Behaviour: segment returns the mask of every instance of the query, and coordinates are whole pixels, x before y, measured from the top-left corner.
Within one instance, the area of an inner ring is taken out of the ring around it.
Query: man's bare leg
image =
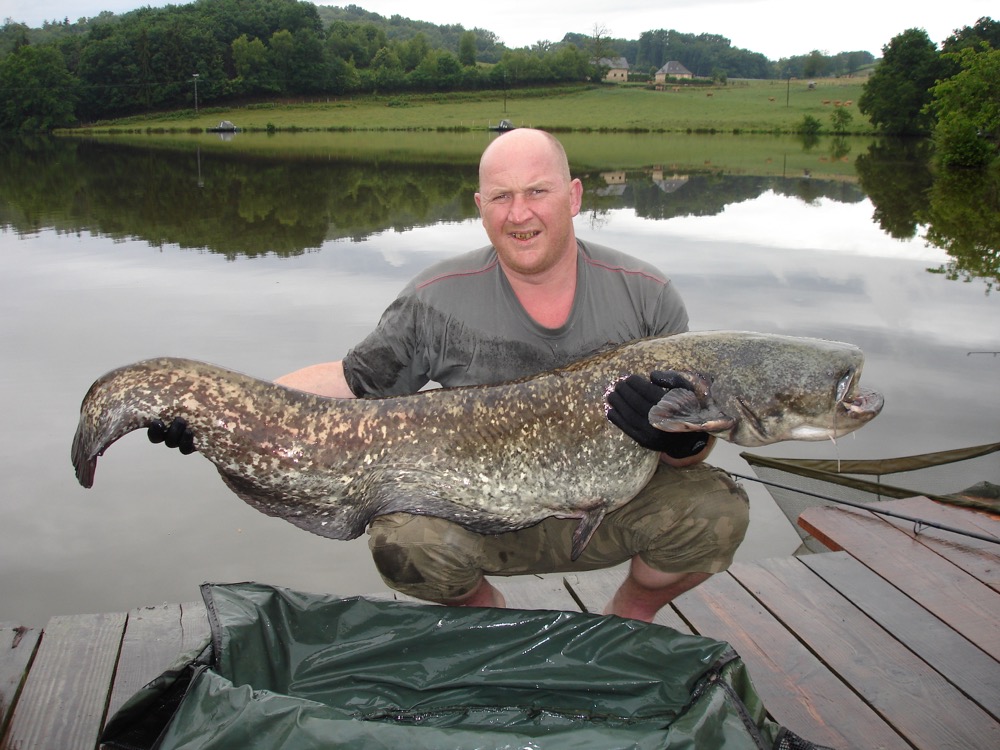
[[[605,608],[604,614],[613,614],[649,622],[653,620],[657,612],[676,597],[700,584],[709,578],[711,574],[698,572],[672,574],[654,570],[641,560],[640,556],[634,556],[631,562],[629,574]]]
[[[501,592],[489,583],[484,575],[475,589],[464,596],[457,599],[441,602],[446,605],[453,606],[492,607],[503,608],[506,606],[505,600]]]

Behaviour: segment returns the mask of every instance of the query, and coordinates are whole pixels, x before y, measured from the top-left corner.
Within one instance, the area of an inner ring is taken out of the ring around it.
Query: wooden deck
[[[660,624],[729,641],[742,656],[760,695],[774,719],[813,742],[840,748],[952,748],[966,750],[997,747],[1000,736],[1000,553],[998,545],[927,528],[915,534],[912,524],[886,520],[861,510],[820,508],[807,511],[799,522],[836,552],[826,554],[740,563],[680,598],[657,619]],[[94,749],[101,727],[127,697],[208,636],[208,627],[202,604],[152,606],[126,613],[53,617],[43,631],[0,624],[0,750]],[[600,611],[621,579],[621,572],[603,571],[552,578],[501,579],[500,584],[511,607]],[[1000,538],[1000,520],[918,498],[882,504],[895,510]]]

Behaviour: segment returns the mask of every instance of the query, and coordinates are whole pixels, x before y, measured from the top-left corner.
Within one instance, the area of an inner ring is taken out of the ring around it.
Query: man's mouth
[[[512,232],[508,235],[516,240],[521,241],[526,241],[531,239],[541,233],[537,231],[531,231],[529,232]]]

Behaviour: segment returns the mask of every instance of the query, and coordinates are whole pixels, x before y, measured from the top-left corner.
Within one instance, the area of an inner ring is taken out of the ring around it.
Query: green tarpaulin
[[[626,619],[567,612],[457,608],[306,594],[271,586],[247,583],[202,586],[212,631],[212,642],[142,689],[110,721],[102,739],[108,747],[207,750],[346,748],[378,749],[467,748],[613,749],[618,748],[812,748],[810,744],[769,721],[740,660],[728,644]]]

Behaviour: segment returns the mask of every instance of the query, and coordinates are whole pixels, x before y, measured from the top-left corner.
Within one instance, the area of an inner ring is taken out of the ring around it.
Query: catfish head
[[[696,366],[679,372],[691,389],[673,388],[649,413],[650,424],[667,432],[704,431],[742,446],[755,447],[787,440],[811,441],[833,439],[857,429],[879,415],[884,397],[859,385],[865,356],[855,345],[826,340],[747,333],[718,336],[704,339],[702,352],[692,348],[690,360]]]

